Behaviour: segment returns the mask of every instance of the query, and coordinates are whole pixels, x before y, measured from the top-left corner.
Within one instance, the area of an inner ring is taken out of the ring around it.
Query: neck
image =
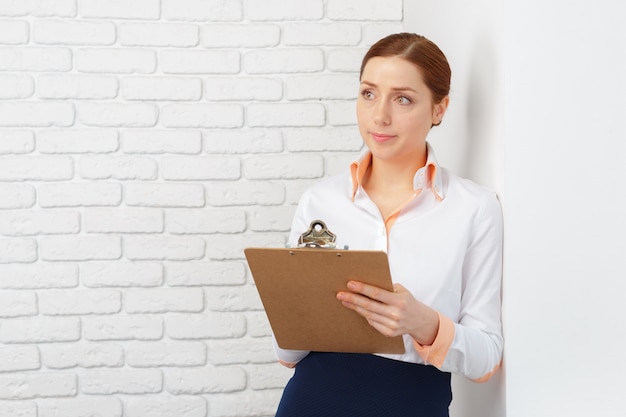
[[[374,187],[378,189],[395,190],[413,190],[413,182],[415,174],[418,170],[426,164],[427,155],[425,151],[420,155],[414,155],[406,157],[401,160],[385,160],[372,157],[371,165],[364,179],[365,186]]]

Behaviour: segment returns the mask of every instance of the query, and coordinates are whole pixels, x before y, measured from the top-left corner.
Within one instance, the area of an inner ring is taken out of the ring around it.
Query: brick
[[[129,77],[122,79],[121,86],[122,96],[128,100],[158,100],[181,101],[196,101],[200,99],[202,95],[202,83],[200,79],[190,78],[158,77]]]
[[[72,342],[80,339],[80,319],[77,317],[35,317],[31,318],[24,318],[6,319],[0,320],[0,342],[5,343],[36,343],[59,342]]]
[[[107,129],[54,129],[39,132],[37,140],[37,145],[39,152],[50,154],[92,153],[108,153],[117,151],[119,147],[118,140],[118,135],[116,131]]]
[[[28,22],[19,20],[0,20],[0,44],[4,44],[15,45],[28,43],[29,39],[30,27]]]
[[[0,99],[22,99],[31,97],[34,93],[34,82],[32,77],[26,74],[4,74],[0,76]],[[0,22],[0,35],[2,32],[2,27]]]
[[[75,52],[75,64],[76,68],[79,72],[100,73],[116,73],[123,74],[140,73],[138,74],[152,73],[156,70],[157,60],[155,52],[151,50],[134,48],[89,48],[87,49],[80,49]]]
[[[157,178],[157,162],[149,158],[137,156],[89,156],[78,159],[78,173],[81,178],[102,180],[104,179],[127,180],[153,180]]]
[[[240,25],[232,24],[212,24],[201,27],[200,40],[201,45],[207,48],[250,48],[273,47],[278,45],[280,41],[280,27],[272,24],[257,24],[245,23]]]
[[[392,21],[401,21],[403,16],[402,13],[403,9],[402,0],[391,0],[384,2],[373,0],[328,0],[327,9],[327,17],[332,20],[348,20],[383,21],[387,20]]]
[[[0,126],[18,126],[47,127],[56,126],[63,127],[72,125],[74,122],[74,108],[72,103],[62,102],[12,102],[8,103],[0,103]]]
[[[233,51],[221,51],[209,50],[205,51],[199,50],[163,50],[160,54],[160,65],[163,72],[169,74],[234,74],[240,72],[240,59],[239,52]]]
[[[288,127],[323,126],[325,123],[325,110],[323,104],[313,103],[277,103],[273,104],[257,103],[248,105],[247,116],[248,125],[254,127]]]
[[[198,312],[203,310],[204,306],[203,292],[201,288],[158,288],[153,289],[130,289],[125,292],[125,310],[129,313],[155,313],[178,312]]]
[[[202,149],[202,137],[201,132],[194,130],[183,130],[179,129],[167,130],[162,130],[148,129],[146,130],[139,130],[123,131],[120,138],[123,152],[127,153],[150,154],[162,154],[166,153],[179,154],[199,154]]]
[[[121,293],[117,290],[100,289],[92,290],[87,290],[68,289],[64,290],[53,290],[41,291],[38,295],[40,313],[46,315],[77,315],[100,314],[109,314],[118,313],[121,309]]]
[[[160,18],[160,0],[133,0],[131,3],[123,0],[78,0],[78,7],[79,13],[82,17],[95,18],[139,19],[150,20],[155,20]]]
[[[205,92],[205,99],[212,101],[279,101],[283,96],[282,80],[272,78],[248,77],[220,77],[218,78],[208,78],[204,80]]]
[[[250,363],[254,364],[273,363],[277,361],[272,348],[272,343],[270,338],[258,339],[215,340],[208,341],[209,351],[209,361],[214,365],[222,365],[245,364]]]
[[[54,207],[107,206],[116,206],[120,204],[122,200],[122,188],[121,184],[115,183],[97,182],[99,183],[90,182],[92,183],[69,183],[43,184],[38,187],[38,202],[40,206],[45,208]]]
[[[0,264],[11,263],[29,263],[37,260],[37,242],[33,239],[20,239],[14,238],[12,239],[0,239]]]
[[[80,230],[80,214],[76,211],[45,210],[31,211],[5,211],[0,218],[0,235],[15,236],[29,236],[51,234],[77,234]]]
[[[107,396],[91,396],[87,397],[80,397],[68,399],[60,399],[38,400],[38,417],[84,417],[88,416],[109,417],[122,417],[123,413],[123,408],[122,401],[118,398]]]
[[[5,154],[23,154],[32,152],[35,148],[34,132],[27,130],[0,130],[0,155]],[[1,202],[0,207],[2,207]],[[0,195],[2,195],[1,191]]]
[[[223,339],[238,338],[244,336],[246,332],[246,320],[245,316],[241,314],[221,313],[212,312],[208,314],[183,314],[169,315],[166,320],[166,335],[173,339]]]
[[[206,417],[208,408],[204,398],[197,396],[135,396],[127,398],[124,402],[124,417],[158,417],[171,416],[200,417]]]
[[[258,338],[259,337],[263,337],[267,338],[272,336],[272,330],[266,315],[265,310],[261,312],[246,312],[248,328],[247,326],[247,336]]]
[[[243,171],[246,178],[251,179],[277,179],[284,178],[288,179],[303,178],[320,178],[323,174],[323,158],[318,155],[292,154],[290,155],[271,155],[250,157],[244,161]]]
[[[284,20],[319,20],[323,18],[324,14],[324,1],[320,0],[301,0],[297,1],[289,0],[262,0],[248,3],[246,9],[247,17],[253,21]]]
[[[231,312],[241,312],[251,310],[262,310],[263,308],[256,287],[252,286],[230,286],[228,287],[214,287],[207,289],[206,298],[207,308],[212,311]]]
[[[275,390],[265,390],[257,392],[249,391],[237,395],[227,394],[219,394],[211,395],[211,417],[246,417],[269,416],[274,415],[282,395],[282,388]]]
[[[288,181],[284,181],[286,189],[286,193],[285,204],[298,204],[302,195],[307,189],[316,184],[320,180],[290,180]]]
[[[119,127],[148,127],[155,126],[158,118],[158,110],[156,106],[152,104],[136,103],[80,103],[77,107],[77,114],[78,121],[88,126]]]
[[[204,256],[205,248],[205,244],[203,239],[196,237],[187,236],[183,237],[165,236],[130,236],[125,238],[124,242],[125,254],[128,259],[135,260],[171,260],[178,261],[200,259]]]
[[[324,69],[324,54],[321,49],[292,49],[272,48],[272,49],[252,51],[245,53],[243,57],[243,68],[248,74],[295,73],[304,73],[319,72]]]
[[[246,227],[246,213],[242,210],[208,210],[189,210],[169,211],[166,215],[166,220],[167,230],[172,234],[203,234],[226,233],[239,233],[245,231]]]
[[[243,126],[244,122],[243,106],[236,104],[167,104],[161,110],[161,115],[160,120],[162,125],[166,127],[181,127],[210,128],[237,128]]]
[[[0,317],[5,318],[32,316],[36,315],[38,313],[36,293],[31,292],[0,292]],[[0,361],[0,373],[2,370],[2,366]]]
[[[243,17],[243,8],[241,0],[232,0],[228,1],[218,0],[163,0],[163,15],[165,19],[170,20],[195,21],[240,21]]]
[[[210,367],[199,369],[175,369],[167,370],[165,376],[165,389],[172,394],[177,395],[182,395],[187,394],[192,395],[233,392],[244,390],[246,388],[247,376],[243,369],[236,367]]]
[[[280,207],[257,207],[250,209],[248,218],[249,230],[257,232],[282,232],[280,231],[288,232],[291,228],[293,216],[295,211],[295,206],[282,206]]]
[[[327,104],[327,110],[328,124],[332,126],[356,126],[357,124],[355,106],[355,101],[334,101]]]
[[[67,373],[27,373],[4,375],[0,375],[0,400],[14,400],[53,397],[68,397],[75,396],[78,391],[77,379],[76,375]]]
[[[150,46],[173,47],[187,47],[196,46],[199,41],[199,31],[196,25],[188,24],[174,24],[152,23],[123,23],[119,25],[119,41],[121,45],[128,46]]]
[[[22,47],[12,47],[0,48],[0,71],[7,71],[42,72],[67,71],[72,70],[72,53],[70,49],[64,48],[36,47]]]
[[[35,188],[31,185],[27,184],[5,183],[0,183],[0,209],[20,209],[29,208],[33,206],[35,202]]]
[[[280,235],[265,233],[264,234],[246,235],[211,235],[206,238],[207,244],[207,255],[208,259],[217,260],[232,260],[245,258],[243,249],[247,247],[285,247],[286,240],[284,235]]]
[[[246,366],[245,369],[249,377],[249,386],[254,390],[283,389],[289,380],[293,375],[294,371],[278,363],[271,363],[273,364],[254,365]]]
[[[352,46],[357,46],[361,39],[361,25],[356,23],[294,23],[286,25],[283,29],[283,44],[292,46],[313,45],[329,46],[333,45]]]
[[[291,152],[351,151],[354,152],[359,152],[363,146],[363,142],[357,129],[353,128],[335,128],[331,129],[325,128],[318,129],[315,128],[311,129],[287,129],[283,131],[287,150]]]
[[[37,96],[41,98],[50,99],[112,99],[118,96],[118,82],[115,77],[105,76],[79,75],[75,74],[69,75],[52,75],[44,74],[37,78]]]
[[[28,265],[0,265],[0,288],[7,289],[34,289],[57,288],[72,288],[78,286],[78,269],[76,265],[68,264],[52,264],[39,263]]]
[[[307,75],[305,76],[291,76],[286,81],[286,96],[288,100],[322,100],[353,99],[358,94],[359,82],[357,77],[350,75],[323,75],[321,76]]]
[[[33,38],[36,43],[41,44],[93,45],[110,45],[114,43],[116,39],[116,32],[114,24],[107,22],[97,22],[57,20],[40,20],[33,23]]]
[[[152,262],[140,262],[142,263],[114,261],[115,262],[91,262],[80,265],[80,278],[82,283],[87,287],[95,288],[106,287],[151,287],[163,285],[163,268],[161,264]]]
[[[242,154],[277,153],[283,151],[283,143],[281,131],[274,129],[238,129],[234,131],[228,130],[209,130],[204,133],[204,148],[207,153],[212,154]]]
[[[78,367],[83,368],[106,367],[120,367],[124,365],[124,350],[122,346],[109,343],[62,343],[60,344],[52,344],[40,346],[42,362],[47,368],[54,369],[66,369]]]
[[[171,263],[166,266],[167,273],[166,278],[167,284],[171,286],[209,286],[232,285],[243,285],[246,281],[246,269],[242,262],[186,262],[184,263]]]
[[[161,160],[161,174],[164,179],[169,180],[235,180],[241,178],[241,160],[237,157],[230,157],[222,156],[218,157],[194,156],[186,157],[163,157]]]
[[[30,15],[38,17],[72,17],[76,16],[76,0],[56,0],[52,2],[45,0],[36,0],[26,1],[14,0],[0,2],[0,15],[13,16],[25,16]]]
[[[229,206],[269,205],[277,205],[282,204],[285,200],[285,188],[282,183],[269,181],[239,181],[235,182],[212,182],[207,191],[207,201],[209,205],[218,207]]]
[[[159,207],[203,207],[205,204],[204,187],[199,184],[174,184],[159,183],[155,184],[129,184],[125,186],[125,194],[126,204],[130,206]]]
[[[41,367],[41,363],[39,359],[39,350],[34,346],[20,346],[16,347],[8,346],[0,347],[0,373],[5,372],[9,372],[30,371],[38,369]]]
[[[85,339],[91,341],[132,340],[160,340],[163,336],[163,319],[157,316],[125,315],[117,315],[113,316],[100,316],[82,317],[83,333]]]
[[[164,366],[173,367],[182,367],[201,366],[206,364],[207,357],[206,344],[199,342],[144,342],[142,343],[135,343],[127,347],[126,352],[126,362],[129,366],[140,368]]]
[[[363,48],[342,48],[340,49],[332,49],[327,52],[327,66],[330,71],[337,72],[350,72],[355,73],[354,77],[358,77],[362,60],[367,50]]]
[[[90,209],[86,209],[83,214],[83,230],[88,233],[160,233],[164,231],[164,223],[162,210],[150,209],[135,209],[131,208],[127,209],[111,208],[94,208]]]
[[[64,237],[48,237],[40,240],[40,244],[41,256],[43,260],[56,261],[76,261],[99,260],[118,259],[122,256],[121,239],[116,236],[78,236]]]
[[[123,370],[98,370],[92,369],[85,372],[81,375],[81,392],[85,394],[100,394],[104,395],[119,394],[148,394],[161,392],[163,388],[163,378],[162,371],[153,369]]]
[[[23,401],[5,401],[7,402],[0,401],[0,415],[7,417],[38,417],[37,412],[37,404],[33,402]]]

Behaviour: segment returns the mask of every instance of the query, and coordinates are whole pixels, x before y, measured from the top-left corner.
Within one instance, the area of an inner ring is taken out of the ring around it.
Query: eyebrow
[[[394,91],[410,91],[415,93],[418,94],[418,92],[414,89],[410,87],[392,87],[391,89]],[[379,87],[374,83],[366,81],[361,81],[361,84],[365,84],[372,87]]]

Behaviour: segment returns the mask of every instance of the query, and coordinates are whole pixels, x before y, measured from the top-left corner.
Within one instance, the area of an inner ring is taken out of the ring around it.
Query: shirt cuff
[[[438,312],[439,320],[439,328],[435,339],[432,345],[423,346],[413,339],[413,344],[417,352],[424,361],[433,365],[438,368],[442,366],[454,339],[455,333],[455,326],[452,320]]]

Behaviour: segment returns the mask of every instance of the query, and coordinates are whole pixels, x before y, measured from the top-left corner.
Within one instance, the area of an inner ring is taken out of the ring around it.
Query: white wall
[[[623,181],[626,176],[626,100],[626,29],[623,24],[626,8],[622,2],[607,0],[597,2],[563,1],[472,2],[452,1],[437,2],[405,2],[405,28],[432,36],[451,57],[454,82],[452,97],[463,109],[453,108],[457,116],[469,115],[467,119],[440,131],[433,137],[437,142],[461,140],[461,147],[444,151],[445,164],[496,189],[501,196],[505,217],[505,268],[504,281],[505,369],[499,388],[463,387],[454,403],[457,416],[501,416],[505,413],[477,411],[487,398],[495,398],[498,404],[506,398],[506,417],[624,415],[623,394],[626,390],[626,361],[623,351],[626,335],[620,320],[626,285],[626,243],[626,193]],[[483,139],[469,139],[476,134],[469,116],[477,102],[481,108],[477,114],[493,127],[482,126]],[[472,68],[494,76],[472,76]],[[473,152],[472,143],[478,143],[480,152]],[[478,94],[479,100],[467,99]]]
[[[378,38],[402,28],[402,1],[354,0],[54,0],[0,1],[0,417],[122,417],[256,417],[273,416],[284,385],[293,372],[277,363],[271,349],[270,330],[241,251],[245,246],[283,246],[300,193],[312,182],[341,168],[361,149],[354,109],[361,53]]]

